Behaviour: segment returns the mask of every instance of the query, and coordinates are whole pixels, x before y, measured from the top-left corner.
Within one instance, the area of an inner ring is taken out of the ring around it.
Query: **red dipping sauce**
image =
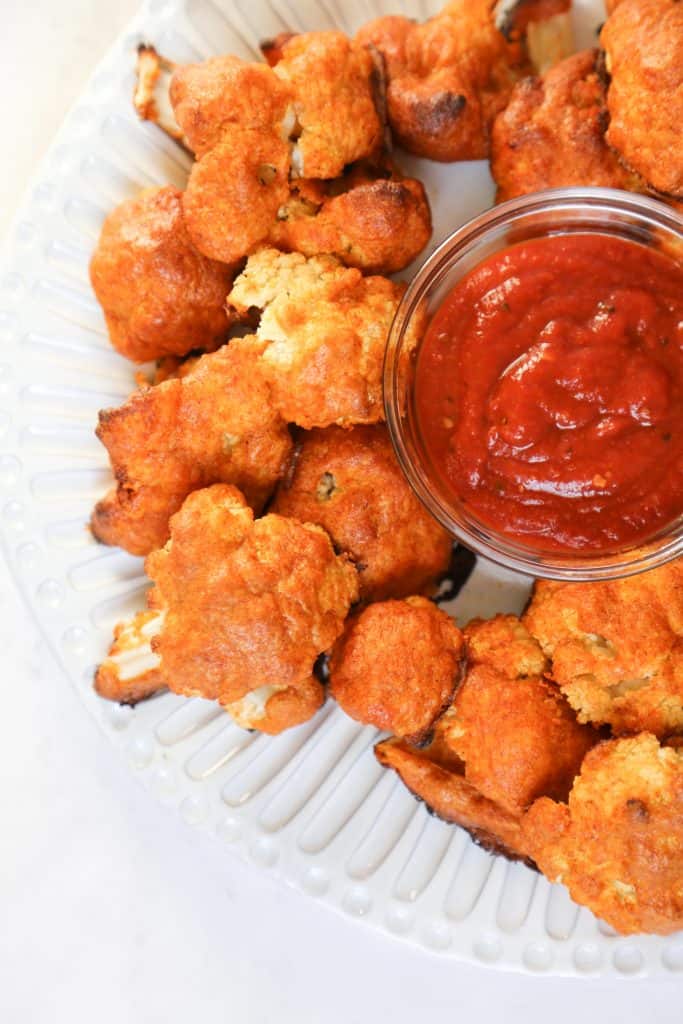
[[[444,488],[488,526],[510,537],[545,550],[603,552],[643,541],[683,513],[683,267],[660,253],[617,237],[590,233],[545,237],[508,248],[487,259],[455,286],[433,317],[417,356],[414,397],[417,433]]]

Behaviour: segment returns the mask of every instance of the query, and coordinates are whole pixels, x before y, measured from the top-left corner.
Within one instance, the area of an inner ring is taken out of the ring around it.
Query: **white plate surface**
[[[254,56],[258,40],[286,29],[353,28],[380,13],[430,14],[439,4],[414,1],[280,0],[151,0],[109,53],[68,118],[31,187],[11,233],[0,281],[0,536],[12,572],[41,630],[94,717],[136,774],[158,798],[177,807],[188,824],[214,832],[218,840],[323,902],[395,935],[453,957],[504,968],[547,973],[640,975],[683,971],[683,937],[621,939],[569,900],[567,893],[526,868],[485,854],[461,831],[430,817],[393,775],[380,769],[371,752],[377,733],[352,722],[331,702],[309,723],[274,739],[242,732],[213,704],[166,694],[129,710],[98,699],[91,687],[93,666],[104,654],[115,622],[143,604],[146,587],[141,560],[94,543],[86,528],[90,507],[110,483],[107,459],[92,430],[98,409],[123,402],[133,385],[133,370],[108,345],[103,319],[88,285],[87,264],[102,221],[110,207],[146,186],[171,182],[182,187],[189,166],[187,158],[152,126],[138,123],[130,107],[135,46],[144,38],[175,60],[197,59],[222,51]],[[485,163],[440,165],[404,159],[427,184],[435,216],[434,245],[452,229],[490,204],[494,192]],[[453,608],[459,619],[521,609],[529,581],[481,563]],[[589,43],[603,14],[600,3],[575,1],[579,43]]]

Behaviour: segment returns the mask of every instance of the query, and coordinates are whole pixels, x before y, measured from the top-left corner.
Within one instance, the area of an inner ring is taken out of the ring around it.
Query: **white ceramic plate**
[[[331,702],[309,723],[274,740],[239,730],[214,704],[167,694],[129,710],[98,699],[91,687],[93,666],[105,652],[114,623],[142,604],[146,587],[141,560],[95,544],[85,527],[91,506],[109,485],[108,461],[92,430],[98,409],[123,402],[133,385],[133,370],[108,345],[103,319],[88,285],[87,263],[102,221],[111,206],[145,186],[170,182],[183,186],[189,160],[151,125],[138,123],[130,106],[135,45],[145,39],[176,60],[198,59],[220,51],[253,56],[258,40],[283,30],[340,27],[350,31],[377,14],[401,11],[422,17],[440,5],[416,1],[254,0],[149,0],[130,28],[109,53],[68,118],[31,187],[11,233],[5,266],[0,275],[0,529],[9,565],[43,634],[104,732],[155,796],[176,806],[189,824],[210,830],[222,841],[321,900],[386,931],[455,957],[513,969],[566,974],[666,974],[683,970],[683,940],[652,937],[621,939],[571,902],[566,892],[524,867],[484,853],[461,831],[428,816],[392,774],[380,769],[371,752],[377,733],[352,722]],[[403,162],[427,183],[435,218],[434,245],[456,226],[492,203],[493,189],[485,163],[445,166],[407,159]],[[459,618],[521,610],[529,581],[480,563],[453,610]],[[576,2],[579,44],[590,43],[603,13],[599,2]]]

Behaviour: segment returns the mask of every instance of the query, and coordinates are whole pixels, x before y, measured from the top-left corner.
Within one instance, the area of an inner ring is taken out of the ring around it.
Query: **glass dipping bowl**
[[[567,580],[604,580],[632,575],[662,564],[683,553],[683,514],[636,545],[626,546],[603,552],[559,551],[511,538],[483,522],[444,486],[421,440],[414,408],[414,376],[419,345],[413,345],[415,318],[426,310],[428,321],[455,284],[486,258],[512,245],[547,236],[592,233],[613,236],[647,246],[683,263],[683,218],[662,203],[640,195],[604,188],[576,188],[545,191],[510,200],[471,220],[447,238],[418,271],[401,300],[390,333],[385,356],[383,379],[386,420],[398,459],[411,486],[426,507],[456,539],[474,551],[507,568],[534,576]]]

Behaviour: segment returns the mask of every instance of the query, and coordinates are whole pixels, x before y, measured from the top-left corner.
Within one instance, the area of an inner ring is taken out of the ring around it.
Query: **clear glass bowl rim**
[[[533,215],[572,210],[597,216],[601,212],[610,215],[610,229],[615,229],[620,214],[650,231],[659,228],[676,237],[683,250],[683,217],[659,201],[642,195],[612,189],[587,187],[548,190],[516,198],[496,206],[473,218],[449,235],[428,258],[412,279],[399,304],[390,331],[384,356],[383,387],[386,422],[399,463],[409,483],[419,499],[437,520],[459,541],[475,552],[508,569],[534,576],[563,580],[600,580],[620,578],[655,568],[683,553],[683,514],[643,544],[602,555],[540,551],[515,541],[484,524],[469,525],[459,518],[455,504],[449,503],[430,486],[428,474],[421,464],[403,421],[401,393],[401,351],[414,313],[430,292],[440,284],[467,249],[505,227],[518,224]],[[600,232],[598,221],[585,226],[585,232]],[[547,235],[568,233],[559,227],[557,231],[548,230]],[[515,244],[507,241],[500,248]]]

